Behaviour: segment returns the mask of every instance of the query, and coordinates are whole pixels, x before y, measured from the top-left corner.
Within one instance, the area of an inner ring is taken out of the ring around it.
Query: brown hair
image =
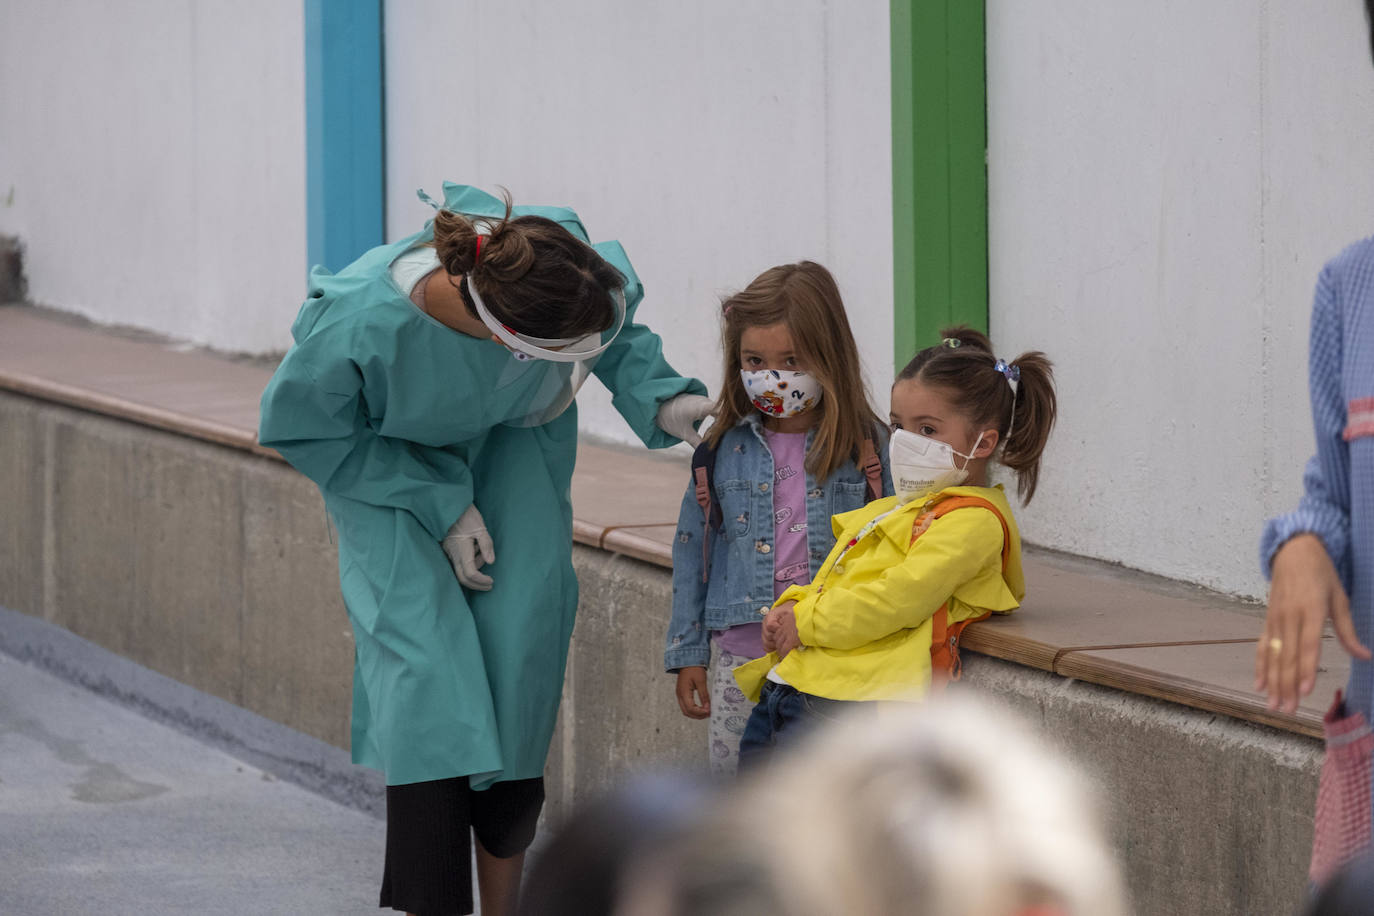
[[[836,282],[826,268],[810,260],[771,268],[761,274],[743,290],[723,300],[722,346],[725,358],[724,376],[717,405],[716,421],[705,435],[712,448],[718,447],[723,435],[754,409],[739,375],[741,337],[746,328],[785,324],[799,358],[824,391],[815,410],[820,411],[815,435],[805,466],[818,478],[826,478],[848,460],[857,458],[860,444],[882,423],[871,408],[856,347]]]
[[[624,277],[589,246],[553,220],[536,216],[511,217],[511,198],[505,193],[506,214],[500,219],[476,218],[441,209],[434,218],[434,245],[441,264],[450,276],[465,278],[458,288],[469,311],[476,315],[467,284],[477,283],[484,304],[497,320],[521,333],[544,338],[578,337],[607,330],[615,323],[615,308],[610,292],[624,287]],[[486,230],[478,257],[478,223]]]
[[[978,331],[963,326],[942,330],[943,343],[920,351],[898,375],[898,380],[914,379],[943,389],[956,410],[976,425],[989,425],[997,428],[1002,449],[1001,462],[1016,473],[1021,501],[1029,503],[1037,486],[1040,459],[1057,416],[1056,398],[1051,361],[1040,351],[1025,352],[1006,365],[1020,372],[1015,396],[1005,374],[997,369],[990,338]]]

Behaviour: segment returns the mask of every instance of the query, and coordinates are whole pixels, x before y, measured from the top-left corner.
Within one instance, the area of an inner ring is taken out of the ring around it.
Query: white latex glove
[[[487,591],[493,587],[492,577],[479,572],[479,566],[495,561],[494,546],[482,516],[475,505],[470,505],[448,531],[442,542],[442,547],[450,560],[454,571],[461,584],[469,589]]]
[[[661,430],[694,446],[700,444],[701,437],[696,430],[696,425],[711,415],[714,408],[714,400],[704,396],[684,393],[676,396],[662,403],[656,415],[656,424]]]

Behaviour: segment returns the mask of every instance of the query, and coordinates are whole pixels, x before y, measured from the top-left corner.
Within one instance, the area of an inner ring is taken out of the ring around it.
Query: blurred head
[[[641,862],[616,911],[617,916],[818,916],[836,913],[863,913],[867,916],[1121,916],[1125,911],[1119,876],[1080,780],[1009,715],[962,696],[920,704],[891,704],[852,717],[718,801],[697,825]]]
[[[1374,912],[1374,854],[1367,853],[1348,862],[1333,874],[1319,889],[1306,912],[1307,916],[1349,916]]]
[[[638,860],[682,831],[706,804],[708,786],[691,777],[667,774],[635,778],[626,785],[579,808],[535,859],[524,884],[519,912],[524,916],[610,916]]]
[[[469,312],[477,316],[466,284],[473,284],[494,318],[517,333],[546,339],[582,337],[608,330],[616,321],[616,308],[610,292],[622,288],[625,279],[589,245],[549,218],[534,216],[511,217],[511,199],[506,195],[506,213],[500,220],[476,219],[446,210],[439,210],[434,221],[434,246],[444,269],[457,283]],[[483,235],[479,257],[478,237]]]
[[[760,274],[743,290],[723,300],[722,347],[724,367],[716,421],[705,437],[716,446],[725,433],[755,409],[739,375],[741,370],[774,369],[805,371],[816,380],[822,393],[814,409],[816,434],[807,458],[807,468],[822,479],[856,455],[861,441],[871,437],[879,421],[870,406],[857,349],[838,288],[829,270],[812,261],[776,266]]]

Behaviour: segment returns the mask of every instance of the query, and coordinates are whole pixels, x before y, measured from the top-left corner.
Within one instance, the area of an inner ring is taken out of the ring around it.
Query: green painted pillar
[[[920,348],[936,343],[940,327],[962,323],[987,331],[988,303],[985,33],[985,0],[891,0],[894,254],[894,359],[899,370]]]

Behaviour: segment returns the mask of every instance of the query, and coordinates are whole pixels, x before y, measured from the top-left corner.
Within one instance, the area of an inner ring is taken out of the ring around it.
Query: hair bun
[[[466,216],[442,208],[436,215],[434,221],[434,245],[440,262],[448,273],[454,276],[466,274],[472,270],[477,260],[477,242],[478,236],[475,226]]]
[[[473,270],[477,276],[486,277],[498,283],[508,283],[516,281],[525,276],[533,266],[535,261],[534,247],[526,236],[513,228],[508,216],[491,225],[486,240],[482,247],[480,260],[474,259]]]

